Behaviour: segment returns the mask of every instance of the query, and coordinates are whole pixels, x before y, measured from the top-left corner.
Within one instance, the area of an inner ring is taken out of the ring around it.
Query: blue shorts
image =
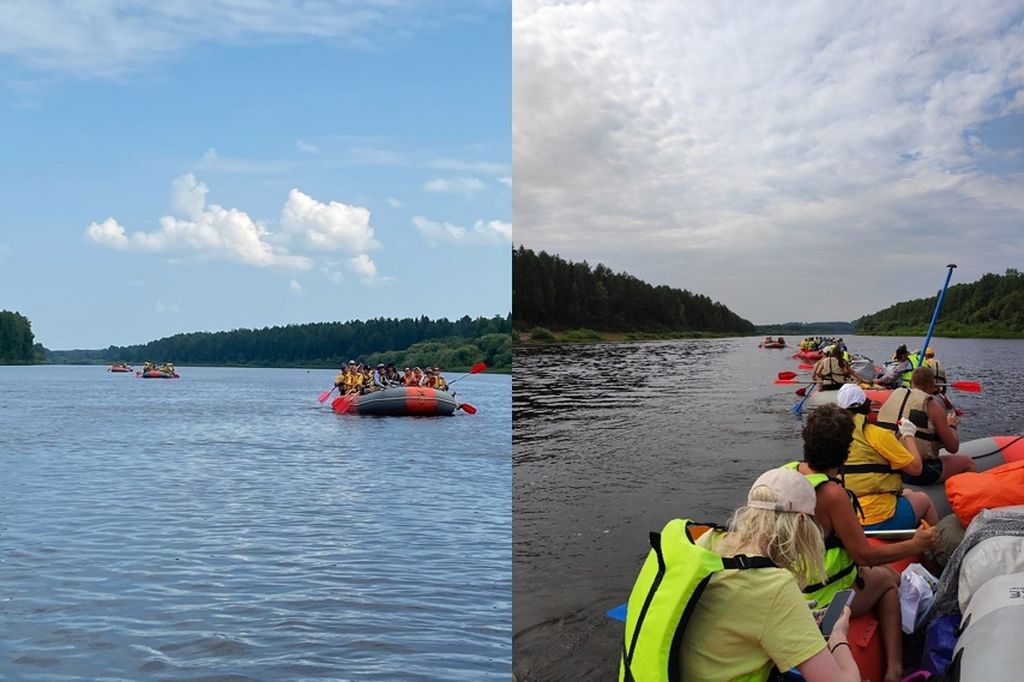
[[[893,516],[885,521],[873,524],[863,526],[863,530],[890,530],[913,529],[917,527],[918,521],[912,505],[907,497],[901,496],[897,500],[896,508]]]

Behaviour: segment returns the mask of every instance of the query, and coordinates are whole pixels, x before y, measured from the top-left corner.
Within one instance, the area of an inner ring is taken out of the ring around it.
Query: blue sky
[[[90,2],[6,2],[0,12],[0,263],[0,308],[19,311],[31,320],[37,341],[54,350],[140,343],[177,333],[378,317],[506,315],[511,309],[511,43],[509,3],[496,0],[417,2],[370,0],[254,3],[238,1],[145,3],[101,0]]]
[[[904,300],[934,296],[944,282],[947,263],[957,263],[952,285],[1024,265],[1024,1],[907,0],[883,4],[853,0],[768,0],[756,3],[589,0],[517,0],[513,10],[513,82],[516,244],[627,272],[645,280],[706,294],[752,322],[851,320]]]

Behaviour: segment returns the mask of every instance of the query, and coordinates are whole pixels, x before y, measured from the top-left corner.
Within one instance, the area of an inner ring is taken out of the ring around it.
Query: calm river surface
[[[476,374],[454,384],[460,399],[477,406],[477,414],[435,418],[379,418],[335,415],[315,398],[333,384],[333,370],[180,368],[181,380],[145,380],[95,367],[0,367],[0,680],[508,680],[511,663],[511,378]]]
[[[513,668],[520,682],[556,680],[604,680],[616,678],[622,624],[605,617],[606,610],[625,601],[648,548],[646,535],[677,515],[722,523],[743,500],[752,481],[765,470],[801,456],[800,420],[789,411],[796,401],[795,386],[772,385],[779,371],[797,369],[792,349],[764,350],[756,347],[761,338],[517,348],[513,387],[513,594]],[[961,440],[1024,432],[1024,397],[1019,384],[1024,372],[1024,341],[934,339],[931,343],[951,380],[979,380],[984,386],[981,394],[948,392],[966,414],[959,428]],[[919,348],[922,338],[846,336],[850,349],[880,361],[887,360],[900,343]]]

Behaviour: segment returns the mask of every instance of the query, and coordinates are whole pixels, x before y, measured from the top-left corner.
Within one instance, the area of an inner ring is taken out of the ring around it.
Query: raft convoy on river
[[[924,486],[904,483],[905,488],[925,492],[937,511],[940,543],[934,554],[918,555],[887,564],[900,574],[901,625],[904,636],[917,633],[913,646],[904,646],[906,672],[918,672],[903,681],[933,679],[996,682],[1024,679],[1024,652],[1018,639],[1024,630],[1024,434],[992,436],[959,443],[956,454],[971,457],[975,470],[956,474],[942,482]],[[800,384],[800,401],[790,411],[802,417],[825,405],[836,404],[839,391],[824,388],[819,369],[832,357],[843,357],[852,374],[870,381],[859,382],[850,375],[844,381],[859,386],[871,406],[865,421],[887,427],[895,408],[902,415],[907,398],[886,404],[896,388],[909,388],[912,369],[927,364],[942,381],[942,391],[931,396],[945,406],[951,424],[964,414],[946,394],[947,388],[979,394],[982,384],[974,381],[947,381],[944,368],[936,362],[931,348],[909,352],[911,371],[902,374],[896,362],[909,356],[905,346],[898,348],[893,360],[877,366],[870,358],[850,354],[839,339],[803,339],[793,357],[802,372],[780,371],[776,384]],[[877,681],[886,676],[886,659],[877,604],[865,613],[850,619],[847,639],[862,679]],[[916,529],[865,531],[870,545],[883,546],[910,538]],[[672,640],[663,640],[665,661],[677,660],[676,645],[688,617],[680,611],[668,617],[679,623]],[[607,611],[610,617],[627,623],[626,633],[634,644],[640,627],[628,618],[626,603]],[[647,612],[658,588],[654,587],[642,607],[639,619],[664,617]],[[758,348],[783,348],[786,341],[769,337]],[[671,669],[665,675],[627,677],[635,682],[648,679],[673,680]],[[796,669],[782,673],[778,680],[803,680]],[[654,549],[660,559],[678,550]],[[920,660],[906,656],[907,651],[923,651]],[[895,387],[874,382],[895,377]],[[951,453],[935,444],[940,458]],[[918,417],[908,413],[919,428]],[[672,569],[659,564],[667,575]],[[688,614],[694,604],[685,604]]]

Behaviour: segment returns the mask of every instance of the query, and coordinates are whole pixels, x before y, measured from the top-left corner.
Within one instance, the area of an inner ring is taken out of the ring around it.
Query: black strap
[[[755,556],[751,557],[746,555],[741,554],[731,557],[722,557],[722,561],[724,568],[729,569],[769,568],[777,568],[778,566],[769,558],[761,556]]]
[[[812,585],[809,585],[803,588],[803,592],[809,594],[817,591],[835,582],[844,577],[856,569],[856,564],[850,563],[840,571],[833,575],[828,577],[826,581]]]

